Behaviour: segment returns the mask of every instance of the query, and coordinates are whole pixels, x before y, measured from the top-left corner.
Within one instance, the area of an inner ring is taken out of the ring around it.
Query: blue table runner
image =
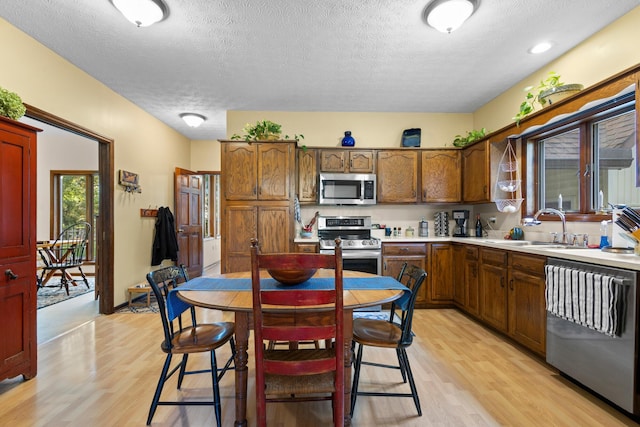
[[[201,291],[252,291],[251,278],[231,278],[197,277],[186,282],[171,291],[167,298],[167,309],[169,318],[174,319],[191,306],[179,298],[177,292],[194,290]],[[343,278],[343,290],[373,289],[404,290],[403,295],[395,302],[401,308],[408,302],[411,292],[408,288],[390,276],[378,276],[367,278]],[[332,289],[334,278],[312,278],[298,285],[292,286],[283,285],[271,278],[265,278],[260,280],[262,289],[284,291],[293,289],[310,290]]]

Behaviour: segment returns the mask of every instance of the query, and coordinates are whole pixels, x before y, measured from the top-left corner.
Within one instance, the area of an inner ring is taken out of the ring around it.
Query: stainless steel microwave
[[[332,205],[367,205],[376,204],[376,174],[370,174],[330,173],[321,173],[319,177],[320,185],[319,200],[319,204]]]

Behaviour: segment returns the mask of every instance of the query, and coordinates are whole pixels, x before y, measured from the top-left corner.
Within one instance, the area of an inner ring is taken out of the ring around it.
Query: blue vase
[[[351,135],[351,131],[345,131],[344,133],[345,135],[343,139],[342,140],[342,146],[349,147],[353,147],[355,144],[355,140]]]

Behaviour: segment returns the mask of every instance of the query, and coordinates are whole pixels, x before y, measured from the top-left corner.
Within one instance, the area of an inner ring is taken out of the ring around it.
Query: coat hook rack
[[[145,218],[156,217],[158,216],[158,209],[156,208],[141,208],[140,211],[140,216]]]

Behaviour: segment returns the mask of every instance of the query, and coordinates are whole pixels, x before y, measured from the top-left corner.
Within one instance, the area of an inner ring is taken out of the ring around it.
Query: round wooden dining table
[[[252,309],[252,292],[245,290],[189,290],[176,293],[179,299],[194,306],[232,312],[235,314],[235,330],[236,352],[234,360],[235,364],[235,409],[236,415],[235,426],[247,426],[246,411],[247,406],[248,360],[248,345],[250,330],[253,326]],[[396,289],[377,289],[344,289],[344,341],[343,346],[345,354],[345,426],[351,426],[350,409],[351,377],[353,309],[372,307],[391,302],[401,297],[404,291]],[[272,316],[278,316],[278,321],[292,322],[297,325],[313,322],[323,315],[322,310],[317,309],[309,310],[289,310],[285,308],[280,310]],[[251,271],[221,274],[215,278],[242,279],[251,278]],[[381,277],[373,274],[344,270],[343,278],[372,278]],[[313,277],[324,278],[331,278],[334,274],[333,270],[318,270]],[[266,271],[260,271],[264,278],[270,277]]]

